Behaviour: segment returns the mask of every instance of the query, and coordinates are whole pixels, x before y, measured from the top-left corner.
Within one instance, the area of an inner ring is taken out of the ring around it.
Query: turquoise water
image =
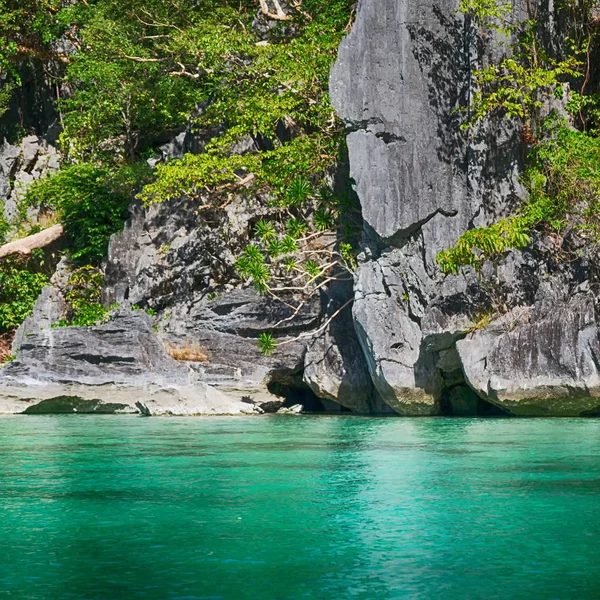
[[[38,417],[0,417],[0,598],[57,600],[174,599],[450,599],[600,599],[600,420],[383,419],[347,417],[296,417],[169,419],[70,416]]]

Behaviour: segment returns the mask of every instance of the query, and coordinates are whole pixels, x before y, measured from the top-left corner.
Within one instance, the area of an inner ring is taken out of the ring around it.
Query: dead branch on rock
[[[64,235],[64,229],[61,224],[57,224],[36,234],[11,242],[0,247],[0,260],[8,256],[16,255],[29,256],[33,250],[47,247]]]
[[[291,339],[286,340],[275,344],[276,347],[280,347],[292,343],[299,341],[306,338],[313,338],[317,336],[321,333],[330,325],[333,320],[337,317],[348,307],[355,301],[353,297],[346,302],[339,308],[316,330],[302,333]]]
[[[272,0],[275,10],[275,12],[271,12],[267,3],[267,0],[259,0],[262,13],[268,18],[273,20],[284,21],[288,21],[292,18],[284,12],[278,0]]]

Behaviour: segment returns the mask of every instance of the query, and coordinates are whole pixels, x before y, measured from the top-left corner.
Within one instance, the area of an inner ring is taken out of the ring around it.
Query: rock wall
[[[257,295],[251,287],[241,285],[233,267],[237,249],[241,249],[252,219],[259,218],[246,199],[237,199],[229,205],[225,214],[198,215],[199,203],[183,199],[145,209],[137,205],[123,232],[112,238],[106,263],[105,299],[107,304],[118,303],[123,306],[138,306],[156,313],[156,327],[165,342],[175,347],[193,344],[206,354],[208,361],[195,365],[205,381],[237,396],[249,396],[266,401],[273,400],[268,388],[275,386],[308,390],[302,381],[306,342],[289,343],[272,356],[266,357],[258,350],[257,339],[261,332],[272,331],[281,341],[315,329],[320,321],[321,307],[318,297],[294,317],[290,307]]]
[[[499,409],[515,414],[581,414],[595,410],[598,371],[594,297],[574,301],[567,292],[562,309],[538,322],[522,324],[508,316],[480,332],[482,313],[493,313],[499,302],[505,311],[534,304],[544,292],[539,280],[531,277],[549,263],[543,249],[548,240],[537,240],[528,253],[511,252],[498,271],[479,278],[467,269],[459,276],[443,276],[434,261],[437,253],[453,244],[466,229],[489,224],[510,213],[526,196],[518,180],[525,154],[519,127],[507,120],[483,122],[474,133],[462,132],[456,108],[469,104],[473,70],[498,54],[497,40],[484,38],[458,11],[457,1],[413,3],[406,0],[361,0],[352,33],[343,41],[331,77],[331,98],[347,127],[351,171],[361,203],[365,221],[364,246],[355,280],[354,324],[376,389],[386,403],[401,415],[472,414]],[[542,7],[546,27],[556,26],[551,3]],[[516,19],[522,16],[524,6],[517,0],[512,8]],[[548,396],[555,400],[544,407],[534,399]],[[514,331],[499,333],[509,320]],[[572,399],[559,409],[563,394]],[[551,277],[557,266],[545,270]],[[589,268],[583,279],[592,277]]]
[[[11,221],[17,217],[19,201],[23,198],[29,185],[33,182],[59,169],[60,165],[60,157],[58,151],[44,139],[34,135],[26,136],[18,145],[12,145],[5,140],[0,147],[0,212],[6,220]],[[31,219],[35,222],[35,215],[30,214]]]
[[[364,413],[394,412],[404,416],[459,415],[600,415],[600,341],[598,337],[598,259],[583,239],[535,236],[527,250],[510,252],[481,276],[466,268],[456,277],[441,274],[435,256],[470,228],[487,225],[513,212],[526,196],[519,180],[526,154],[518,123],[492,119],[465,133],[457,108],[469,104],[474,70],[504,52],[493,35],[484,36],[458,12],[458,0],[418,3],[401,0],[360,0],[353,30],[342,43],[331,77],[331,99],[347,127],[351,176],[364,216],[363,241],[353,286],[336,285],[295,314],[288,305],[261,297],[235,277],[234,260],[257,220],[268,215],[268,203],[250,194],[231,194],[223,211],[210,211],[199,200],[180,199],[146,209],[134,203],[123,232],[112,237],[105,267],[104,301],[121,307],[111,322],[100,327],[52,329],[65,308],[58,280],[42,293],[32,317],[21,326],[15,342],[17,359],[1,371],[0,405],[12,409],[102,412],[138,410],[144,414],[244,413],[277,410],[284,402]],[[54,151],[38,138],[28,137],[19,148],[5,144],[0,153],[0,198],[9,217],[20,189],[58,164]],[[151,164],[203,149],[207,138],[186,130],[162,148]],[[259,352],[256,340],[266,330],[287,343],[269,358]],[[552,2],[543,3],[541,21],[556,40],[559,25]],[[202,360],[174,361],[165,350],[191,348]],[[258,142],[248,136],[233,151],[252,152]],[[523,18],[522,0],[514,0],[513,18]],[[101,397],[108,392],[115,402],[106,407]],[[354,303],[328,322],[352,298]]]
[[[141,311],[121,311],[107,324],[96,327],[44,327],[28,334],[19,346],[17,357],[4,368],[0,380],[0,412],[50,413],[54,412],[137,413],[142,402],[144,414],[194,415],[199,414],[240,414],[257,412],[255,405],[226,395],[203,382],[189,366],[176,361],[168,355],[161,341],[154,331],[150,318]]]

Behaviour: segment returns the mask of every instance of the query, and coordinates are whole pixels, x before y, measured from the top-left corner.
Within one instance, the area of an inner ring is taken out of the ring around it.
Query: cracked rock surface
[[[201,381],[190,367],[174,360],[166,353],[161,341],[153,330],[150,318],[141,311],[121,311],[107,324],[95,327],[42,327],[25,335],[15,359],[3,368],[0,383],[0,413],[24,412],[28,414],[57,413],[137,413],[136,402],[141,401],[151,408],[152,414],[192,415],[201,414],[242,414],[255,412],[254,406],[221,392]]]
[[[496,411],[518,415],[589,415],[598,410],[598,341],[594,294],[577,295],[581,289],[591,290],[595,275],[591,259],[578,265],[562,266],[552,259],[552,241],[538,236],[525,252],[511,252],[492,269],[479,276],[466,268],[459,276],[443,276],[436,264],[435,255],[452,245],[466,229],[488,225],[507,215],[526,197],[518,178],[525,154],[518,125],[507,121],[485,120],[468,136],[461,129],[457,107],[468,105],[473,71],[500,52],[493,39],[484,40],[459,13],[456,0],[416,3],[405,0],[363,0],[359,5],[355,26],[342,44],[330,79],[331,97],[337,111],[347,126],[351,173],[365,218],[364,245],[355,279],[353,316],[356,330],[376,391],[386,404],[402,415],[479,414]],[[551,4],[545,7],[544,22],[549,28],[557,24]],[[512,11],[518,19],[525,8],[516,0]],[[534,315],[527,321],[513,318],[523,313]],[[547,313],[548,305],[558,309]]]

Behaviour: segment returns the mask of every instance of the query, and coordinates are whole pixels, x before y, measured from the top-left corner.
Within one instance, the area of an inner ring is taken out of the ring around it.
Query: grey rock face
[[[458,2],[449,0],[438,3],[412,3],[407,0],[371,0],[360,3],[356,22],[351,33],[342,43],[330,82],[332,101],[349,128],[348,143],[352,176],[355,180],[366,223],[384,244],[398,245],[415,233],[423,235],[426,258],[431,265],[438,250],[452,244],[474,219],[485,221],[486,212],[496,212],[515,200],[521,192],[514,176],[518,171],[520,153],[511,132],[482,131],[479,139],[471,140],[459,129],[460,117],[453,111],[468,102],[472,72],[478,62],[475,33],[457,12]],[[490,201],[484,201],[484,193],[492,187],[501,191]]]
[[[28,187],[35,181],[57,170],[59,166],[60,155],[56,149],[38,136],[33,135],[24,138],[19,146],[13,146],[5,141],[0,148],[0,207],[3,211],[5,218],[10,221],[18,215],[18,203],[25,195]],[[36,214],[30,213],[29,217],[35,222]]]
[[[580,416],[600,414],[600,344],[594,296],[582,292],[564,303],[555,305],[542,317],[530,307],[516,308],[483,330],[479,331],[456,343],[467,382],[481,397],[515,415],[522,416]]]
[[[112,237],[106,267],[105,299],[107,303],[136,304],[144,308],[150,307],[157,312],[156,323],[161,334],[168,343],[176,347],[192,344],[206,353],[208,361],[193,366],[203,381],[239,398],[249,396],[259,403],[277,400],[269,390],[272,386],[303,387],[302,376],[306,346],[305,340],[285,345],[271,357],[264,357],[257,346],[257,339],[261,332],[270,331],[281,341],[315,329],[322,318],[319,299],[306,305],[295,317],[290,306],[257,295],[251,288],[241,287],[234,270],[235,252],[243,247],[250,226],[249,218],[256,210],[251,197],[230,202],[224,217],[198,211],[198,204],[188,200],[175,201],[144,209],[137,207],[122,233]]]
[[[359,340],[365,354],[375,387],[385,402],[400,414],[422,416],[438,414],[440,410],[439,401],[441,390],[441,379],[433,367],[431,358],[422,351],[423,337],[420,324],[423,308],[420,295],[410,293],[421,292],[422,281],[417,280],[417,287],[412,287],[406,279],[406,271],[402,270],[412,263],[418,271],[423,263],[412,261],[410,251],[392,250],[383,254],[380,259],[362,262],[357,272],[355,286],[354,319]]]
[[[331,322],[326,329],[312,339],[309,343],[305,359],[304,373],[303,377],[305,382],[318,397],[336,402],[357,413],[369,413],[380,412],[384,409],[378,405],[369,372],[355,332],[350,307]]]
[[[12,346],[13,354],[15,354],[23,344],[28,337],[37,333],[50,330],[53,324],[58,322],[64,316],[67,307],[64,298],[58,289],[53,286],[46,286],[42,291],[34,307],[32,314],[21,324],[16,333]]]
[[[202,382],[198,382],[194,386],[193,394],[186,397],[173,397],[171,401],[164,399],[150,399],[146,401],[136,401],[136,406],[142,415],[147,416],[208,416],[254,414],[262,414],[262,410],[258,409],[252,402],[241,402],[237,399],[221,391]]]
[[[69,406],[95,412],[134,411],[136,402],[141,400],[153,407],[153,412],[168,411],[180,414],[238,414],[254,412],[254,407],[217,392],[199,380],[189,367],[172,359],[165,351],[162,343],[153,330],[150,318],[141,311],[131,312],[123,311],[107,324],[97,327],[75,327],[46,329],[24,335],[16,359],[0,370],[0,412],[47,411],[68,410]],[[114,407],[113,411],[106,407],[107,401]]]
[[[492,287],[466,271],[458,277],[442,275],[434,260],[438,252],[452,245],[466,229],[489,224],[510,213],[526,194],[518,180],[524,157],[519,128],[508,121],[484,121],[470,137],[460,130],[459,106],[468,104],[473,70],[501,53],[493,39],[482,40],[475,29],[459,15],[457,0],[415,4],[404,0],[365,0],[359,4],[356,22],[350,35],[343,41],[330,81],[332,101],[347,127],[351,170],[365,218],[365,246],[356,275],[353,315],[358,336],[377,392],[388,405],[402,415],[433,415],[449,411],[457,414],[478,413],[484,410],[468,390],[455,345],[466,336],[484,313],[492,313],[495,301],[509,307],[533,302],[538,283],[532,275],[538,268],[537,257],[512,253],[491,277],[496,283]],[[513,10],[518,19],[523,7],[517,2]]]

